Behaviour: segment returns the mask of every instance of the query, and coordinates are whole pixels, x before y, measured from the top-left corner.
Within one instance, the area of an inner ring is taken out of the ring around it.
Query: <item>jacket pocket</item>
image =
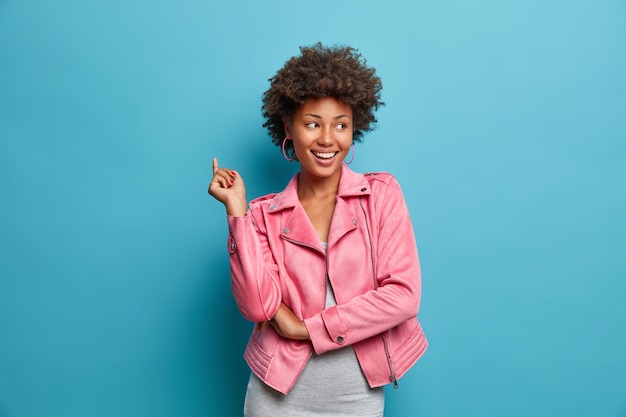
[[[279,337],[273,329],[267,326],[263,331],[254,331],[249,341],[244,354],[244,358],[254,373],[261,378],[265,378],[272,361],[272,357],[277,345]]]
[[[390,359],[396,370],[401,375],[397,375],[398,378],[420,358],[426,349],[427,343],[425,336],[419,324],[416,319],[412,319],[391,330],[390,345]]]

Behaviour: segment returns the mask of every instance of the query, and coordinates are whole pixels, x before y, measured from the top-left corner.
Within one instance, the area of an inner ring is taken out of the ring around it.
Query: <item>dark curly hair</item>
[[[333,97],[346,103],[351,107],[353,114],[353,141],[361,142],[364,133],[373,130],[377,121],[374,115],[375,111],[384,104],[380,99],[383,84],[373,68],[367,67],[366,61],[358,51],[352,47],[342,46],[325,47],[320,42],[310,47],[300,47],[300,55],[289,59],[270,81],[270,88],[264,93],[262,110],[265,121],[263,125],[268,131],[274,144],[281,146],[285,135],[284,121],[292,119],[296,109],[310,97]],[[294,156],[293,143],[288,140],[284,149],[290,156]]]

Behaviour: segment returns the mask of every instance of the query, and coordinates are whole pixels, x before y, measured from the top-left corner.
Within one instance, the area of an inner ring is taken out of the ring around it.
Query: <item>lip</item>
[[[331,159],[335,157],[339,152],[340,151],[327,151],[329,150],[319,151],[311,150],[311,152],[316,158],[321,159]],[[318,154],[333,154],[331,157],[327,158],[321,158],[316,155]]]
[[[319,164],[320,164],[324,166],[331,166],[339,153],[339,151],[313,151],[312,149],[311,153],[317,162]],[[333,156],[328,158],[322,158],[317,156],[317,154],[333,154]]]

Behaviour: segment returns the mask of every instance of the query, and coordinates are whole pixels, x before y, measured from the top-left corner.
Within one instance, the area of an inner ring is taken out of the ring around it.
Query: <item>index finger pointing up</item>
[[[218,162],[217,158],[214,157],[213,160],[213,172],[215,175],[218,169]]]

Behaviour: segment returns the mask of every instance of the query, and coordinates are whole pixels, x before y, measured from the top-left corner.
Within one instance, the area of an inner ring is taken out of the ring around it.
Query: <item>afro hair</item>
[[[349,105],[353,113],[353,141],[360,142],[365,132],[373,130],[377,121],[374,114],[379,107],[384,105],[381,99],[382,82],[376,74],[375,69],[367,66],[366,61],[358,51],[352,47],[342,46],[325,47],[320,42],[310,47],[301,47],[299,56],[289,59],[270,81],[270,87],[263,95],[262,108],[265,121],[263,125],[268,131],[274,144],[281,147],[285,134],[284,123],[291,121],[296,110],[300,106],[309,98],[333,97]],[[285,150],[290,156],[294,155],[292,141],[286,141]]]

